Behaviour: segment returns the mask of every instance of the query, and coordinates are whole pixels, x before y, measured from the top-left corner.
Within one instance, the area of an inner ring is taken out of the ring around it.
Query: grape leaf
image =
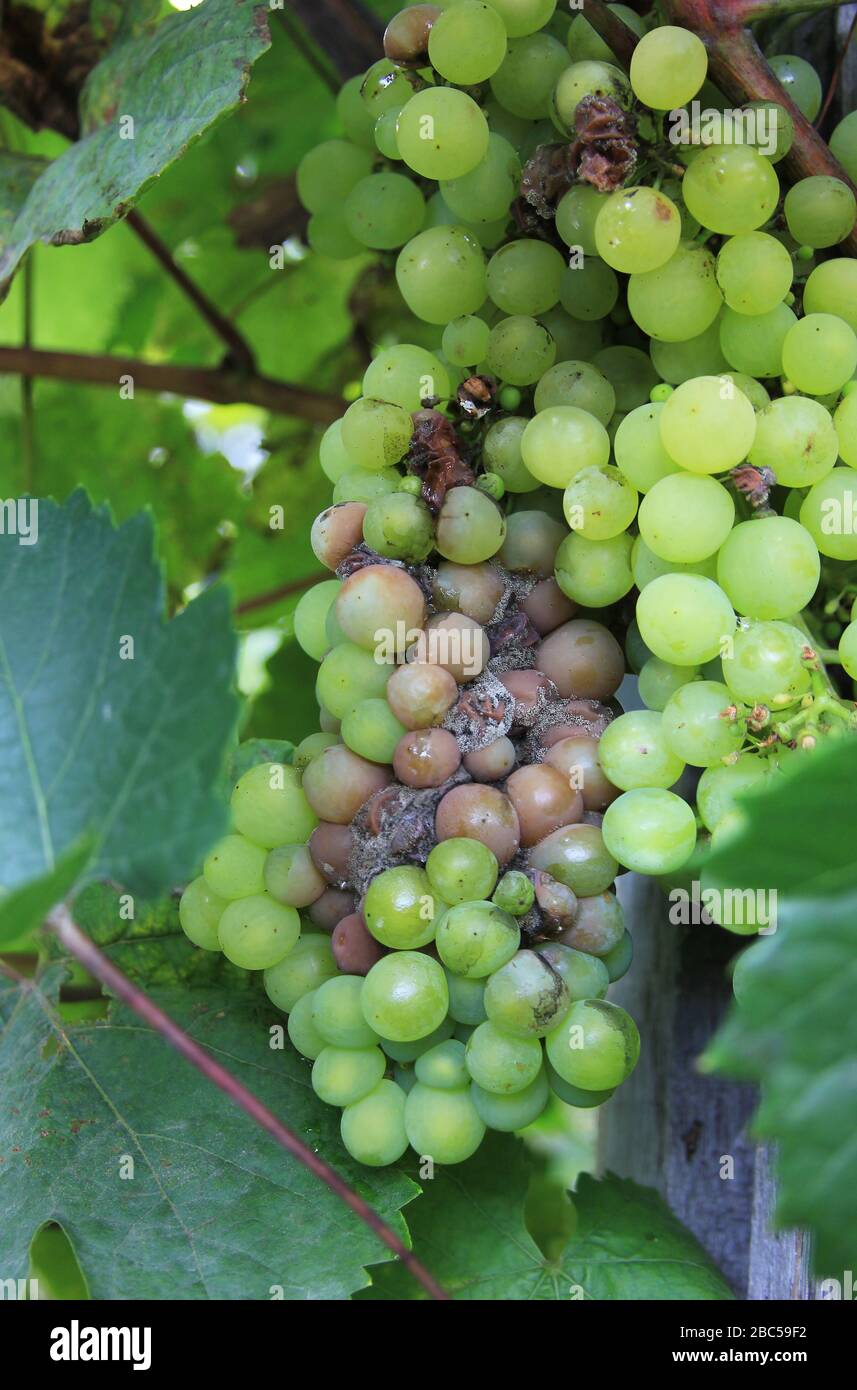
[[[95,845],[95,837],[85,835],[58,856],[51,870],[42,877],[33,880],[5,895],[0,902],[0,945],[7,946],[30,931],[35,923],[41,922],[54,906],[67,897],[75,885],[85,873],[90,863]]]
[[[26,250],[38,240],[62,246],[90,240],[126,214],[144,189],[217,119],[243,99],[251,65],[270,44],[266,7],[253,0],[205,0],[201,6],[168,17],[150,33],[121,37],[89,75],[80,100],[82,137],[51,163],[30,189],[0,247],[0,279],[6,286]]]
[[[248,769],[261,763],[274,762],[291,764],[294,751],[294,744],[287,740],[256,738],[250,738],[241,742],[234,751],[230,760],[228,771],[228,778],[230,783],[239,779]]]
[[[0,1085],[4,1098],[0,1123],[0,1199],[5,1214],[0,1233],[0,1265],[6,1277],[26,1278],[31,1237],[45,1221],[56,1221],[68,1234],[94,1299],[342,1299],[367,1282],[366,1263],[385,1258],[379,1240],[332,1193],[136,1018],[114,1003],[105,1022],[67,1025],[56,1016],[56,996],[65,966],[55,963],[35,985],[23,989],[0,981]],[[401,1171],[363,1169],[347,1157],[338,1138],[338,1112],[319,1103],[309,1086],[309,1064],[296,1056],[287,1041],[282,1052],[269,1047],[268,1027],[285,1021],[256,990],[236,991],[231,985],[190,990],[185,986],[152,990],[152,997],[312,1146],[332,1158],[338,1170],[408,1242],[400,1210],[419,1190]]]
[[[853,791],[857,768],[857,746],[851,741],[820,751],[766,792],[745,801],[746,828],[741,837],[712,856],[707,877],[720,886],[748,886],[776,892],[776,931],[746,950],[735,969],[736,1004],[702,1059],[704,1068],[760,1084],[762,1098],[754,1130],[777,1144],[778,1197],[775,1215],[778,1225],[807,1227],[813,1234],[813,1262],[818,1273],[838,1276],[853,1264],[853,1234],[857,1226],[857,1021],[853,1004],[857,987],[857,866],[854,861],[857,820]]]
[[[0,842],[5,890],[19,888],[53,872],[62,854],[84,834],[96,837],[86,876],[116,880],[133,892],[153,894],[184,879],[226,824],[222,782],[225,752],[237,717],[237,699],[232,687],[235,655],[226,594],[212,589],[167,625],[163,621],[163,584],[153,555],[154,527],[146,513],[115,529],[105,508],[94,509],[81,491],[64,504],[38,502],[38,540],[29,545],[7,530],[0,538]]]
[[[577,1228],[561,1255],[552,1261],[544,1257],[527,1230],[523,1211],[532,1169],[523,1144],[514,1138],[489,1133],[474,1158],[459,1167],[437,1170],[432,1179],[422,1179],[424,1192],[407,1211],[415,1252],[455,1297],[464,1300],[696,1300],[731,1299],[732,1293],[701,1246],[654,1191],[611,1175],[599,1182],[584,1174],[573,1198],[578,1217]],[[372,1269],[373,1285],[360,1297],[388,1299],[422,1297],[420,1288],[409,1289],[395,1266]]]

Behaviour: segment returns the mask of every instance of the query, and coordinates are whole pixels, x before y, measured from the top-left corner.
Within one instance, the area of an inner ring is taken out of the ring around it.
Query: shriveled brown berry
[[[428,43],[432,25],[442,11],[439,6],[428,4],[416,4],[404,8],[391,19],[385,31],[383,43],[385,56],[394,62],[411,67],[421,67],[428,63]]]
[[[461,755],[457,741],[448,731],[438,728],[429,728],[409,732],[400,739],[393,756],[393,768],[399,780],[406,785],[414,788],[438,787],[454,774],[461,761]]]
[[[515,697],[515,714],[513,726],[521,727],[527,723],[526,717],[539,704],[539,691],[549,693],[551,686],[551,679],[541,671],[534,669],[512,670],[498,675],[505,688]]]
[[[348,880],[348,861],[353,845],[353,836],[349,825],[322,821],[311,834],[309,841],[309,850],[315,866],[329,884],[336,887],[344,887]]]
[[[563,928],[569,926],[573,921],[578,901],[573,891],[546,872],[539,870],[534,873],[533,878],[537,903],[544,915],[555,928]]]

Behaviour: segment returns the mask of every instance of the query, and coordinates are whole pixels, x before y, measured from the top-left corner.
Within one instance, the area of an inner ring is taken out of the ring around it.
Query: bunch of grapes
[[[613,879],[626,869],[664,878],[701,869],[708,846],[742,826],[742,801],[818,743],[853,731],[855,707],[831,686],[801,615],[818,590],[822,559],[850,604],[847,567],[857,554],[857,262],[835,250],[855,227],[854,191],[836,177],[806,177],[783,194],[776,167],[794,138],[789,111],[770,101],[732,112],[707,78],[707,50],[694,34],[610,5],[640,38],[627,73],[583,16],[555,13],[555,0],[458,0],[406,8],[387,27],[384,58],[344,86],[336,103],[344,133],[309,152],[297,174],[316,253],[343,259],[370,249],[388,256],[417,341],[382,345],[363,376],[362,394],[324,434],[320,459],[334,498],[313,524],[312,549],[332,575],[303,596],[294,615],[297,641],[318,663],[320,730],[298,745],[293,766],[256,765],[239,780],[232,798],[233,826],[181,900],[181,923],[192,940],[263,976],[322,1101],[342,1108],[342,1142],[364,1164],[390,1164],[409,1146],[445,1165],[471,1156],[487,1128],[516,1131],[536,1119],[553,1093],[572,1106],[598,1106],[633,1071],[640,1045],[633,1019],[604,996],[632,959]],[[817,76],[800,58],[774,64],[793,99],[812,119],[821,101]],[[857,127],[849,116],[832,139],[838,158],[857,176]],[[838,643],[844,673],[857,679],[857,621],[847,623]],[[628,666],[638,677],[642,708],[624,713],[615,698]],[[721,117],[715,138],[683,109],[696,98]],[[692,134],[683,144],[668,137],[682,113]],[[726,926],[756,931],[750,907]],[[697,780],[695,811],[686,794],[689,767]]]

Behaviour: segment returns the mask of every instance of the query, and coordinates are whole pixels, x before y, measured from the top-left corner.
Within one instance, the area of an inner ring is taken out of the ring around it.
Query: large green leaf
[[[857,806],[854,799],[857,747],[851,740],[818,753],[768,793],[746,802],[747,827],[741,838],[711,857],[709,875],[720,888],[750,886],[776,893],[776,932],[748,949],[735,967],[736,1005],[702,1060],[706,1068],[760,1084],[763,1100],[755,1122],[756,1133],[777,1143],[778,1185],[777,1224],[808,1227],[814,1235],[814,1264],[820,1273],[838,1275],[853,1262],[853,1234],[857,1226],[857,1019],[854,1004],[857,987]]]
[[[57,963],[31,988],[0,983],[0,1089],[5,1100],[0,1115],[0,1206],[0,1265],[5,1277],[25,1278],[32,1235],[48,1220],[67,1231],[94,1299],[342,1299],[367,1282],[365,1264],[385,1258],[382,1244],[317,1178],[278,1146],[136,1017],[115,1004],[105,1022],[67,1026],[56,1015],[56,994],[65,967]],[[315,1099],[309,1084],[309,1066],[290,1050],[269,1047],[269,1026],[285,1022],[257,991],[230,985],[191,990],[186,985],[152,992],[156,1001],[308,1143],[332,1159],[339,1172],[408,1241],[400,1210],[418,1190],[406,1175],[395,1170],[367,1170],[350,1161],[338,1141],[338,1113]]]
[[[225,752],[237,717],[237,698],[233,689],[235,649],[225,592],[211,591],[165,625],[163,583],[153,554],[154,530],[149,514],[138,515],[117,530],[105,509],[95,509],[80,491],[64,505],[38,502],[38,540],[29,545],[7,530],[0,538],[0,847],[6,891],[51,874],[64,852],[86,834],[95,837],[88,875],[116,880],[133,892],[154,893],[183,880],[224,826],[227,814],[220,791]]]
[[[38,240],[63,246],[90,240],[128,212],[144,189],[187,149],[202,133],[243,98],[251,65],[269,45],[267,7],[254,0],[205,0],[201,6],[168,17],[150,33],[123,35],[88,76],[81,99],[81,138],[54,161],[34,184],[19,208],[0,252],[0,280],[7,283],[27,249]]]
[[[532,1168],[523,1144],[513,1138],[489,1133],[475,1157],[459,1167],[437,1170],[407,1214],[416,1253],[456,1298],[464,1300],[704,1300],[732,1298],[731,1291],[695,1238],[685,1229],[656,1192],[610,1175],[600,1182],[584,1175],[573,1200],[578,1214],[577,1230],[557,1259],[545,1258],[525,1225],[524,1209]],[[384,1266],[373,1272],[373,1287],[363,1296],[383,1299],[420,1298],[421,1290],[409,1287],[396,1266]]]

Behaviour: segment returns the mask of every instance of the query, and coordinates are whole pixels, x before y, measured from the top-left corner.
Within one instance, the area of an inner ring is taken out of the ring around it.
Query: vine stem
[[[254,372],[246,373],[228,368],[189,367],[178,364],[154,364],[135,359],[102,354],[94,355],[19,347],[0,347],[0,372],[119,387],[124,376],[137,388],[210,401],[219,404],[254,404],[275,413],[286,414],[319,424],[331,424],[342,412],[345,403],[334,395],[271,379]]]
[[[241,601],[234,608],[235,614],[243,614],[269,605],[293,594],[301,592],[326,579],[330,579],[330,571],[326,570],[321,572],[314,572],[302,578],[284,584],[273,589]]]
[[[850,46],[857,30],[857,9],[848,30],[847,36],[840,49],[828,87],[822,107],[814,123],[816,128],[820,128],[823,124],[838,89],[840,79]]]
[[[116,967],[75,923],[68,908],[62,903],[49,914],[46,924],[66,950],[119,999],[129,1007],[203,1075],[222,1091],[283,1148],[302,1163],[369,1227],[373,1232],[403,1263],[432,1299],[449,1302],[450,1296],[387,1224],[333,1169],[276,1117],[270,1109],[235,1077],[217,1062],[146,994]]]

